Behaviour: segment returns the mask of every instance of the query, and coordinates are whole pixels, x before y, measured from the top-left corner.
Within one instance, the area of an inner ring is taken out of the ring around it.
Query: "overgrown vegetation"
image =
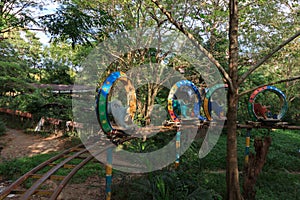
[[[119,185],[113,185],[113,197],[117,199],[212,199],[225,199],[226,195],[225,168],[226,170],[226,135],[221,135],[220,139],[209,154],[204,158],[200,160],[198,157],[198,153],[201,141],[194,142],[193,144],[181,158],[180,168],[176,170],[171,166],[159,171],[143,175],[134,176],[127,174],[129,178],[125,178]],[[277,130],[270,133],[273,139],[270,151],[267,157],[267,162],[263,169],[263,173],[259,176],[258,183],[256,187],[257,194],[256,199],[273,199],[278,200],[285,199],[292,200],[300,198],[300,158],[299,160],[300,139],[298,131]],[[244,163],[245,139],[243,135],[238,136],[239,170],[243,170]],[[262,137],[269,133],[264,131],[252,130],[251,151],[253,151],[253,137]],[[243,178],[242,172],[239,177]]]
[[[113,176],[117,181],[113,185],[113,198],[119,200],[127,199],[138,200],[143,199],[147,200],[154,199],[168,200],[183,199],[225,199],[226,188],[225,178],[226,156],[226,135],[222,134],[217,144],[205,158],[199,160],[198,155],[199,148],[202,143],[201,139],[194,142],[181,158],[180,167],[176,169],[171,165],[161,170],[145,174],[129,174],[118,171],[113,171]],[[278,130],[270,131],[273,141],[267,159],[266,163],[256,185],[256,199],[292,200],[299,199],[300,195],[300,139],[298,131]],[[29,158],[22,158],[11,161],[7,161],[0,164],[0,175],[7,178],[15,180],[20,176],[47,159],[55,155],[55,153],[39,155]],[[99,176],[105,179],[105,172],[103,167],[98,163],[91,162],[78,172],[72,180],[73,183],[81,183],[85,181],[87,177],[94,176]],[[238,138],[239,166],[241,172],[244,165],[243,161],[245,146],[244,130]],[[252,130],[251,151],[253,151],[253,137],[263,137],[269,133],[267,131]],[[58,175],[65,175],[69,170],[64,171],[60,171]],[[242,172],[239,177],[243,178]],[[76,164],[76,160],[74,162],[69,164]]]

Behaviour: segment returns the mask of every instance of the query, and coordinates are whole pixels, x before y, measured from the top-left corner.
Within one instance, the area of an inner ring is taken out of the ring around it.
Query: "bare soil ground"
[[[57,151],[64,149],[67,138],[63,138],[61,134],[54,135],[54,134],[48,137],[43,137],[37,134],[36,135],[30,134],[25,134],[22,130],[8,129],[8,131],[5,135],[1,137],[1,144],[0,144],[3,148],[1,152],[1,161],[10,160],[17,158],[28,156],[30,157],[34,155],[47,153]]]
[[[28,156],[33,156],[39,154],[43,154],[51,152],[63,150],[71,147],[68,138],[62,137],[62,134],[52,135],[48,137],[43,137],[39,135],[30,134],[26,134],[21,130],[9,129],[6,135],[0,137],[0,145],[3,149],[2,148],[0,159],[0,163],[5,161],[23,157]],[[89,177],[84,183],[78,184],[68,184],[63,190],[63,191],[58,199],[73,200],[94,200],[105,199],[105,177]],[[4,180],[0,176],[0,192],[12,182],[9,180]],[[13,195],[7,199],[13,199],[11,200],[19,199],[19,196]],[[48,199],[44,197],[39,197],[37,196],[32,199]],[[52,183],[48,183],[51,185]]]

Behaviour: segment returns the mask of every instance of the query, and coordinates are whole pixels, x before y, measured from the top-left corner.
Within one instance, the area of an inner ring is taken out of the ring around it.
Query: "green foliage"
[[[167,132],[160,132],[153,136],[149,138],[145,141],[142,140],[144,139],[137,139],[128,141],[124,143],[122,147],[125,150],[133,152],[137,152],[142,153],[154,151],[163,147],[169,143],[172,139],[176,133],[173,131],[169,131]]]
[[[28,83],[32,82],[32,79],[30,75],[32,71],[31,65],[35,66],[34,65],[39,62],[39,54],[41,46],[34,34],[27,31],[23,31],[24,35],[23,36],[18,32],[14,32],[10,34],[12,38],[9,38],[5,40],[0,40],[0,45],[1,49],[0,56],[0,86],[2,98],[1,101],[6,101],[5,103],[1,104],[2,106],[11,102],[16,95],[22,94],[30,91],[31,87]]]
[[[258,182],[256,186],[256,199],[265,200],[270,200],[268,199],[276,200],[280,200],[284,199],[289,200],[294,200],[299,199],[300,195],[300,175],[298,174],[293,174],[281,172],[270,172],[268,173],[262,172],[259,177]]]
[[[215,199],[217,196],[213,191],[207,190],[200,186],[196,178],[188,174],[183,171],[173,171],[163,170],[158,172],[148,174],[146,177],[138,178],[134,180],[128,180],[117,185],[113,185],[113,191],[118,191],[118,193],[113,193],[114,199],[133,199],[131,200],[140,199],[150,200],[152,199],[159,200],[192,199],[190,200],[203,199]],[[123,191],[125,188],[130,191],[130,193]]]
[[[198,153],[203,141],[202,139],[195,141],[185,153],[181,156],[179,169],[174,170],[171,166],[159,171],[139,176],[122,180],[120,184],[113,186],[113,196],[117,199],[140,199],[138,198],[148,199],[225,199],[226,195],[226,183],[225,179],[226,161],[226,135],[221,135],[217,143],[209,154],[204,159],[199,159]],[[258,199],[282,199],[286,196],[286,199],[292,200],[299,196],[299,174],[300,164],[299,160],[300,136],[298,131],[279,130],[269,132],[266,130],[251,130],[251,136],[250,151],[254,152],[253,142],[255,137],[264,137],[264,135],[271,134],[272,138],[272,142],[262,174],[259,177],[256,189]],[[242,135],[238,137],[238,151],[239,169],[242,171],[244,164],[245,138],[245,130],[242,130]],[[240,174],[241,181],[244,176]],[[279,191],[272,194],[273,190]]]
[[[49,60],[49,59],[44,61],[44,69],[42,69],[44,75],[41,80],[40,82],[42,83],[51,84],[64,84],[69,85],[74,83],[74,77],[72,77],[72,72],[69,66],[63,64],[54,60]]]
[[[76,44],[91,44],[92,41],[104,39],[103,38],[106,33],[103,30],[105,25],[106,25],[110,22],[111,18],[106,12],[100,9],[93,9],[92,7],[86,8],[80,7],[80,4],[66,2],[66,3],[60,6],[54,14],[45,15],[39,18],[43,21],[44,26],[48,29],[53,39],[57,41],[66,41],[70,40],[74,48]]]
[[[68,120],[72,119],[72,112],[71,108],[72,102],[70,96],[57,96],[53,94],[47,90],[35,90],[31,93],[21,94],[12,98],[13,97],[2,97],[1,102],[1,107],[7,107],[14,110],[19,110],[27,112],[33,114],[36,119],[38,119],[43,116],[48,117],[56,118],[64,120]]]
[[[0,4],[0,34],[2,33],[6,33],[17,29],[18,28],[22,28],[28,24],[31,23],[36,23],[32,15],[33,12],[30,12],[30,8],[34,8],[38,5],[36,1],[34,0],[26,1],[28,0],[18,0],[14,1],[1,1]]]
[[[50,158],[56,154],[57,153],[51,153],[49,154],[43,154],[31,157],[28,157],[16,159],[10,161],[6,161],[0,164],[0,174],[5,178],[13,179],[14,180],[18,178],[22,175],[29,171],[44,161]]]
[[[18,63],[14,62],[10,62],[0,61],[0,88],[2,95],[3,95],[8,92],[22,92],[27,91],[29,87],[26,81],[26,72]]]
[[[5,124],[7,128],[16,129],[25,129],[31,127],[32,127],[33,123],[32,120],[22,120],[21,118],[10,115],[5,114],[1,113],[0,114],[0,118]]]
[[[272,144],[269,151],[267,162],[264,169],[267,171],[270,170],[278,170],[283,171],[287,170],[292,172],[299,171],[300,167],[300,158],[299,160],[300,152],[299,154],[300,146],[300,136],[299,131],[279,130],[275,130],[271,132],[272,140]]]
[[[300,9],[300,5],[298,1],[294,0],[288,2],[278,1],[269,1],[263,0],[252,4],[247,4],[246,2],[242,2],[243,5],[245,3],[249,6],[240,6],[240,13],[239,41],[240,45],[240,64],[239,73],[240,75],[246,72],[250,67],[254,65],[269,52],[276,47],[283,41],[294,34],[296,31],[295,27],[299,26],[300,23],[298,14]],[[259,68],[247,78],[240,89],[242,91],[261,85],[293,77],[299,75],[299,52],[300,47],[299,43],[299,39],[295,39],[268,60]],[[285,120],[291,123],[300,123],[297,120],[297,113],[299,113],[299,81],[289,82],[275,85],[284,92],[289,103],[288,113],[284,119]],[[245,114],[243,112],[244,108],[241,108],[240,115],[242,119]],[[249,98],[250,93],[241,98],[243,103],[245,98]]]
[[[46,104],[48,97],[47,93],[44,93],[40,90],[36,90],[32,93],[28,93],[23,95],[19,95],[16,97],[15,97],[13,102],[11,102],[11,108],[17,109],[29,112],[33,114],[40,112],[41,107]]]

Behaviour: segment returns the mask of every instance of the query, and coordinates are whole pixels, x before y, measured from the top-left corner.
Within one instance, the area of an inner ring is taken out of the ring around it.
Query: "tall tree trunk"
[[[237,155],[237,141],[236,132],[237,128],[236,124],[237,118],[237,107],[239,98],[238,93],[238,31],[238,0],[230,0],[229,5],[230,10],[229,23],[229,39],[230,43],[229,50],[229,75],[232,81],[228,93],[228,103],[227,126],[227,167],[226,172],[227,194],[227,199],[232,200],[239,200],[243,199],[240,190],[239,179],[239,175]]]
[[[237,88],[235,91],[229,91],[228,93],[228,97],[229,101],[228,104],[227,125],[227,167],[226,171],[227,199],[232,200],[238,200],[242,199],[241,192],[240,193],[239,175],[237,153],[237,139],[236,135],[237,125],[236,126],[237,116],[238,92]]]

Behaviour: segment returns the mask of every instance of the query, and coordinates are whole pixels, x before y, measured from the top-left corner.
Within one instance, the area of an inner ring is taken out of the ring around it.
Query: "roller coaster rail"
[[[51,200],[52,199],[56,199],[60,192],[73,175],[84,165],[94,157],[90,155],[84,156],[82,155],[87,153],[87,151],[82,144],[81,144],[69,149],[68,149],[57,155],[47,160],[31,170],[22,176],[13,183],[3,191],[0,195],[0,199],[4,199],[6,197],[10,194],[17,194],[21,195],[20,199],[29,199],[31,196],[36,194],[49,196]],[[58,186],[56,190],[52,191],[53,190],[40,190],[39,188],[47,179],[55,180],[59,180],[62,182]],[[24,182],[30,178],[37,179],[35,183],[27,190],[20,189],[20,188]],[[53,174],[62,168],[72,168],[71,172],[65,176],[59,176]],[[77,166],[66,164],[70,161],[79,158],[83,160]],[[54,166],[50,170],[43,174],[39,174],[38,172],[46,168],[48,166]],[[67,158],[62,161],[55,164],[54,162],[62,158]]]

